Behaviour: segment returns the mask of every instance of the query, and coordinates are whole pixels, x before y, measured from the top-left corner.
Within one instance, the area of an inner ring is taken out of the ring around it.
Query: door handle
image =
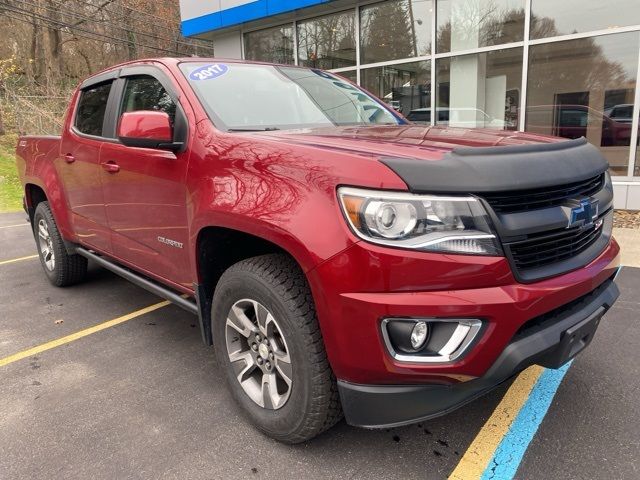
[[[101,165],[104,169],[105,170],[110,173],[115,173],[119,172],[120,168],[118,164],[117,164],[113,161],[107,161],[109,162],[105,162],[101,163]]]
[[[65,162],[69,164],[73,163],[75,161],[75,157],[70,153],[68,153],[64,155]]]

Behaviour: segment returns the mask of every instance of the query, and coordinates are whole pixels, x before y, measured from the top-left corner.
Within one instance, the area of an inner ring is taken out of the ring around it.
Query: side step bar
[[[171,290],[130,270],[120,266],[115,263],[85,249],[81,247],[76,247],[76,253],[95,262],[101,266],[124,278],[134,284],[171,302],[189,312],[198,316],[199,310],[196,303],[185,298]]]

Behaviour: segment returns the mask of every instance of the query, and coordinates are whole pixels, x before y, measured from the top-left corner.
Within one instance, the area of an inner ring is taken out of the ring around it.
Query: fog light
[[[472,345],[474,340],[481,331],[482,321],[478,319],[430,318],[419,319],[405,318],[385,318],[381,323],[382,335],[387,349],[393,358],[402,362],[425,362],[443,363],[456,361]]]
[[[421,349],[424,345],[427,339],[428,335],[428,327],[425,321],[420,321],[415,323],[415,325],[412,330],[410,339],[412,348],[415,350]]]
[[[431,334],[428,321],[407,319],[393,319],[384,323],[384,331],[393,349],[399,351],[410,354],[418,353],[427,345],[429,337]]]

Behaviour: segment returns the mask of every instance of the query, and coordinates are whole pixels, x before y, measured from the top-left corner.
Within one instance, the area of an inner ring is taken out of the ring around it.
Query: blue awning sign
[[[181,29],[184,36],[191,36],[236,25],[266,17],[296,10],[319,4],[326,3],[331,0],[203,0],[180,0],[181,24]]]

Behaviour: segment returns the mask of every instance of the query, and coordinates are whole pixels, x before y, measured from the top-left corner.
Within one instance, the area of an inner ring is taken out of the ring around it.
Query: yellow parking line
[[[24,226],[29,226],[30,224],[25,222],[25,223],[9,225],[0,226],[0,229],[9,228]]]
[[[31,259],[36,258],[38,257],[37,253],[36,255],[31,255],[12,259],[1,261],[0,260],[0,265],[3,265]]]
[[[544,370],[544,368],[535,365],[522,372],[511,386],[491,416],[486,422],[470,445],[454,470],[449,476],[449,480],[465,480],[480,479],[501,441],[508,431],[520,410],[528,398],[533,388]]]
[[[98,324],[94,326],[57,339],[28,349],[0,359],[0,367],[4,366],[9,364],[71,342],[114,326],[169,305],[170,301],[163,301],[111,320]]]

